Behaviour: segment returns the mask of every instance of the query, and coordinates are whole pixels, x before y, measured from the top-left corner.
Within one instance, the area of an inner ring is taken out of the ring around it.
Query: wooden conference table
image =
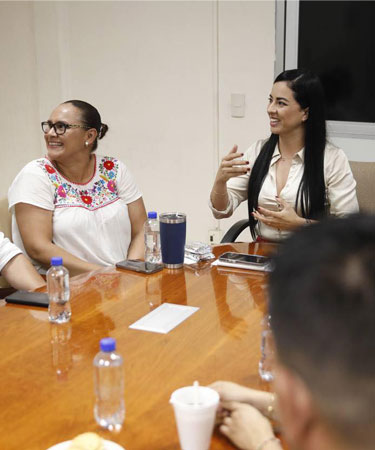
[[[173,412],[169,399],[174,389],[191,384],[197,379],[203,386],[219,379],[235,381],[255,388],[269,389],[258,377],[258,363],[260,355],[260,323],[266,308],[266,275],[258,272],[211,267],[209,262],[175,271],[165,269],[158,273],[146,275],[110,268],[71,278],[71,290],[72,320],[66,325],[49,324],[46,309],[13,305],[0,301],[0,370],[1,378],[0,401],[0,450],[45,450],[54,444],[71,439],[82,432],[96,431],[104,438],[121,444],[126,450],[170,450],[179,448]],[[100,338],[109,336],[116,338],[119,352],[123,355],[125,363],[125,391],[126,419],[121,431],[115,434],[99,429],[93,417],[94,396],[92,359],[98,350]],[[129,329],[129,325],[163,302],[197,306],[201,308],[167,335]],[[236,244],[215,246],[214,251],[217,256],[226,251],[267,254],[275,248],[270,244]],[[211,449],[235,448],[216,430],[212,440]]]

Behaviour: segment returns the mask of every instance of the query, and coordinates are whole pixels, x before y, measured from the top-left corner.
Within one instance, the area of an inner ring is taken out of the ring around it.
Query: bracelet
[[[223,195],[223,193],[220,193],[214,190],[212,190],[212,194],[213,193],[217,195],[224,196],[228,195],[228,194],[226,191]]]
[[[280,440],[277,438],[273,436],[274,437],[268,438],[261,443],[256,449],[256,450],[260,450],[264,449],[267,444],[271,442],[278,441],[276,442],[280,443]]]

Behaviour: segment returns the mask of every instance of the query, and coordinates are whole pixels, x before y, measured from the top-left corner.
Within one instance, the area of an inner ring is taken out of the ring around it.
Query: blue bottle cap
[[[148,218],[155,219],[157,218],[157,212],[153,211],[149,211],[151,212],[148,212]]]
[[[63,264],[63,260],[62,257],[52,257],[51,260],[51,266],[58,266]]]
[[[111,338],[107,337],[109,338],[104,338],[100,340],[100,350],[104,352],[111,352],[116,350],[116,340],[113,338]]]

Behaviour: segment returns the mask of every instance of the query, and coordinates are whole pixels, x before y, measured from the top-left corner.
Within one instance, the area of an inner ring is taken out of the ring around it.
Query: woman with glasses
[[[290,231],[328,215],[341,216],[358,211],[355,183],[347,158],[343,151],[327,142],[323,88],[317,76],[303,69],[295,69],[282,72],[275,80],[269,98],[267,112],[269,116],[271,135],[268,139],[258,141],[249,148],[245,154],[239,153],[236,145],[222,160],[210,196],[210,206],[215,217],[219,219],[231,216],[240,203],[247,200],[251,233],[254,240],[280,241],[286,237]]]
[[[101,156],[94,153],[100,140],[105,136],[109,126],[102,123],[100,115],[96,108],[85,102],[78,100],[72,100],[61,104],[52,113],[48,121],[42,123],[47,152],[46,156],[28,163],[15,178],[9,190],[9,203],[13,216],[12,230],[14,242],[30,256],[38,269],[48,268],[52,256],[62,256],[66,266],[72,275],[96,269],[101,266],[113,265],[120,260],[144,258],[143,225],[146,219],[146,214],[142,196],[130,172],[122,162],[113,157]]]

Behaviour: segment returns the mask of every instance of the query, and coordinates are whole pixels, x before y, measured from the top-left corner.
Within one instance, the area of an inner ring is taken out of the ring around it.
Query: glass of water
[[[274,376],[273,372],[274,358],[274,344],[272,331],[270,326],[270,322],[271,316],[267,314],[263,318],[261,326],[261,357],[259,363],[259,374],[263,381],[269,382],[273,380]]]

